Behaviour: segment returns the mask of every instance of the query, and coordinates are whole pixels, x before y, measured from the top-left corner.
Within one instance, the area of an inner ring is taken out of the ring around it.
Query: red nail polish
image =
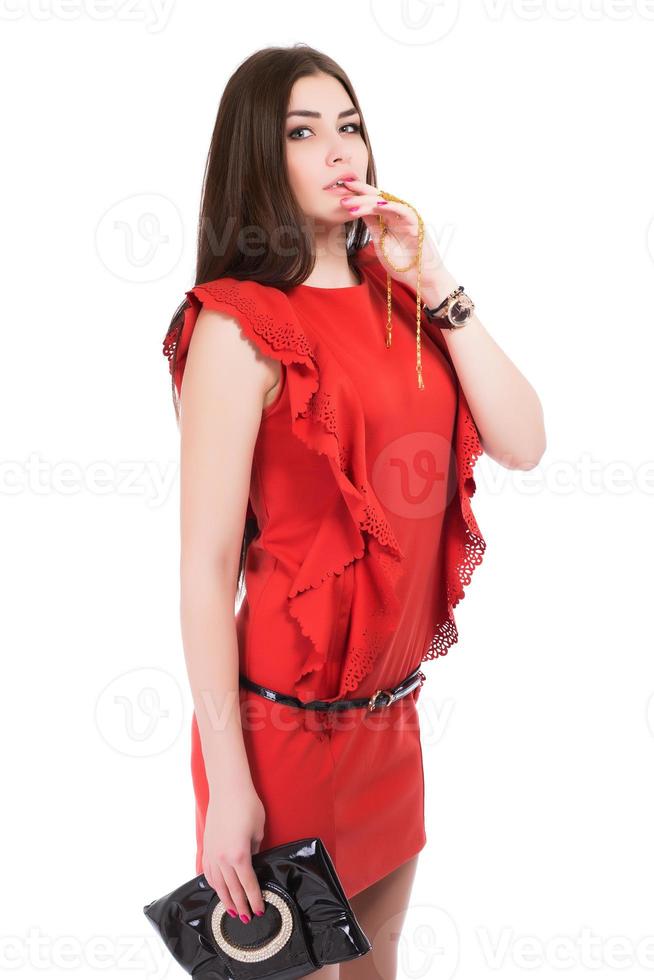
[[[257,916],[261,916],[264,915],[264,911],[262,909],[261,911],[257,911],[256,914]]]
[[[379,206],[387,205],[389,203],[385,200],[378,200],[377,203],[378,207]]]
[[[230,908],[226,911],[228,911],[228,914],[232,917],[236,917],[237,915],[237,911],[234,909]]]
[[[347,209],[351,212],[351,213],[359,210],[359,208],[358,206]]]
[[[241,917],[240,915],[241,920],[247,923],[250,921],[250,916],[246,914],[241,914]]]

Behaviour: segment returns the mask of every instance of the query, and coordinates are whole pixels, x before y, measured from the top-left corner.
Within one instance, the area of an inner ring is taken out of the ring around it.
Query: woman
[[[418,301],[433,310],[457,287],[410,205],[377,191],[375,167],[360,106],[345,72],[328,57],[306,45],[257,51],[238,68],[225,87],[213,134],[203,188],[196,280],[170,325],[165,342],[181,436],[181,618],[184,649],[193,698],[192,771],[196,800],[197,868],[236,915],[262,914],[263,901],[250,858],[253,852],[313,834],[323,839],[360,923],[374,945],[371,957],[320,970],[327,977],[395,976],[397,916],[406,909],[420,851],[426,843],[422,757],[416,704],[424,677],[419,663],[445,653],[458,638],[452,611],[486,547],[470,507],[474,463],[483,450],[513,469],[536,466],[546,444],[538,396],[473,315],[458,330],[446,319],[429,320]],[[263,688],[299,698],[302,707],[269,699]],[[368,705],[331,711],[329,704],[358,698]],[[246,594],[235,616],[235,592],[245,582]],[[394,690],[395,699],[384,707],[379,690]],[[392,316],[388,319],[388,276],[392,281]],[[313,699],[324,703],[318,712],[302,706]]]

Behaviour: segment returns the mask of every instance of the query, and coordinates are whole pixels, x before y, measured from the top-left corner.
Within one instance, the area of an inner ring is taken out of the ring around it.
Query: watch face
[[[449,312],[449,318],[451,322],[458,325],[464,323],[470,316],[474,308],[473,302],[465,294],[461,294],[453,304]]]

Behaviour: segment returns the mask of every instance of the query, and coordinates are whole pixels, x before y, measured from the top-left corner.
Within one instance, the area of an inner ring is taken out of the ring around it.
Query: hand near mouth
[[[419,241],[419,222],[415,211],[407,205],[399,202],[383,200],[377,188],[360,180],[344,180],[344,186],[353,193],[340,198],[340,205],[353,215],[352,221],[361,218],[369,229],[377,257],[392,278],[409,286],[413,291],[417,292],[417,257]],[[427,287],[435,278],[437,270],[443,270],[443,262],[423,223],[423,233],[421,271],[421,289]],[[380,220],[381,216],[387,229],[383,249],[395,265],[404,268],[412,262],[411,268],[404,272],[397,272],[390,264],[380,246],[382,228]]]

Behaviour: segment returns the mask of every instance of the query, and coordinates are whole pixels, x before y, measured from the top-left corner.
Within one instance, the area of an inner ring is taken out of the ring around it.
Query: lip
[[[350,173],[338,177],[329,183],[333,184],[335,180],[356,180],[357,178],[355,174]],[[323,189],[327,190],[338,191],[342,191],[347,192],[347,188],[341,187],[337,187],[333,188],[329,185],[325,185]]]

